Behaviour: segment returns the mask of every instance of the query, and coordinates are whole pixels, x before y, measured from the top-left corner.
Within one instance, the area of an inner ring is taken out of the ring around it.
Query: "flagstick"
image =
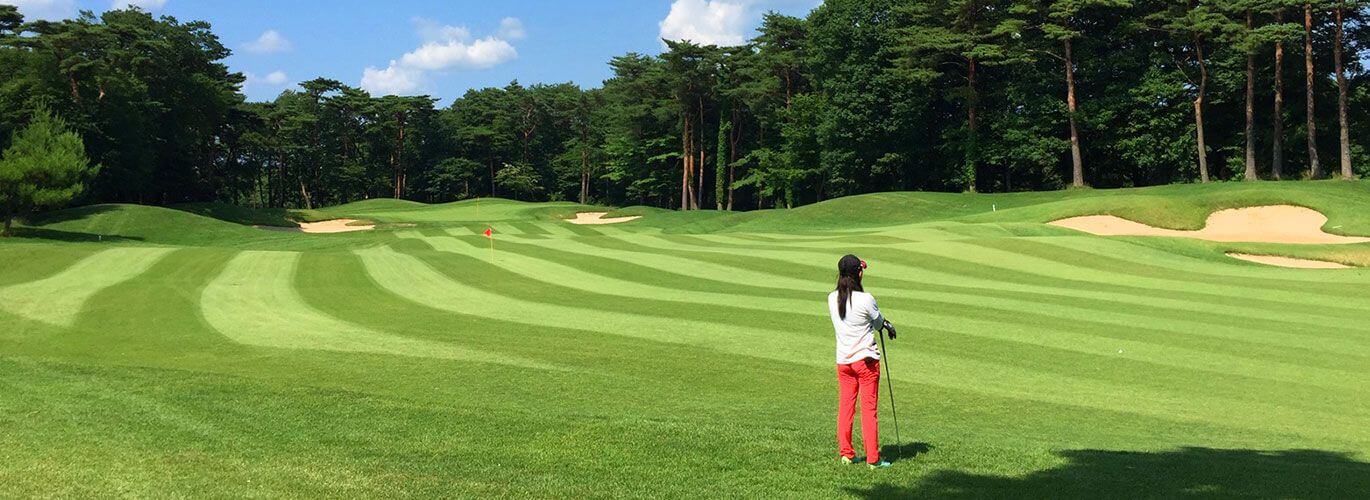
[[[488,238],[489,240],[490,256],[490,260],[493,266],[495,263],[495,255],[493,245],[494,238],[493,237],[493,232]]]

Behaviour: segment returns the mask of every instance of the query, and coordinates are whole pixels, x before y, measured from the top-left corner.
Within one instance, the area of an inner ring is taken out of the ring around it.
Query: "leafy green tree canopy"
[[[54,115],[45,107],[39,107],[29,125],[15,134],[9,147],[0,159],[0,213],[5,219],[4,234],[9,235],[14,217],[18,215],[41,209],[55,208],[68,203],[83,191],[85,182],[97,172],[98,166],[91,166],[80,136],[70,130],[64,121]]]

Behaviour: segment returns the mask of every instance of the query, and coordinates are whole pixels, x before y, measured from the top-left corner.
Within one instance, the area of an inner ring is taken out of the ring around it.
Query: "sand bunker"
[[[583,225],[596,225],[622,223],[640,219],[642,216],[631,216],[625,217],[605,218],[606,212],[581,212],[573,219],[566,219],[568,223]]]
[[[1203,230],[1191,231],[1163,229],[1108,215],[1074,217],[1051,222],[1053,225],[1105,236],[1155,236],[1184,237],[1221,242],[1253,242],[1299,244],[1344,244],[1370,242],[1370,238],[1335,235],[1321,231],[1328,219],[1319,212],[1308,208],[1288,205],[1277,205],[1223,210],[1209,215]]]
[[[1292,268],[1309,269],[1348,269],[1352,267],[1344,264],[1334,262],[1265,255],[1257,255],[1237,253],[1227,253],[1228,256],[1233,258],[1267,265]]]
[[[300,223],[298,227],[289,227],[255,226],[261,229],[276,231],[291,232],[314,233],[319,234],[351,232],[372,230],[376,226],[371,224],[363,225],[348,225],[357,221],[354,219],[335,219],[326,221]]]

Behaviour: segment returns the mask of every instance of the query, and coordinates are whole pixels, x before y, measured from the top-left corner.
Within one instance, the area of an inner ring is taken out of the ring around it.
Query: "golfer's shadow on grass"
[[[892,463],[914,459],[933,450],[934,446],[925,442],[913,442],[900,445],[887,444],[881,447],[880,453],[880,457]]]
[[[1198,448],[1183,448],[1178,450],[1154,453],[1094,450],[1065,451],[1059,454],[1068,462],[1058,467],[1034,472],[1020,478],[973,474],[951,470],[935,471],[921,481],[908,485],[888,483],[868,488],[849,488],[848,492],[864,498],[1175,498],[1183,497],[1222,498],[1363,498],[1370,493],[1370,465],[1346,453],[1312,450],[1265,451]]]

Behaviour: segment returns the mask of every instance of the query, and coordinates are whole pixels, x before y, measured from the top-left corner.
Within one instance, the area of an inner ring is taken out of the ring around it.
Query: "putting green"
[[[376,220],[374,232],[311,235],[262,231],[200,213],[242,222],[282,219],[282,211],[199,205],[180,210],[119,205],[73,208],[0,243],[0,490],[0,496],[389,497],[742,497],[853,498],[1358,497],[1370,487],[1370,339],[1370,269],[1316,270],[1275,268],[1230,259],[1228,252],[1313,258],[1355,265],[1370,263],[1370,244],[1286,245],[1087,235],[1047,224],[1071,216],[1109,214],[1169,229],[1196,229],[1213,210],[1288,203],[1324,212],[1330,233],[1370,236],[1370,183],[1287,182],[995,195],[885,192],[797,208],[743,213],[677,212],[635,206],[612,213],[643,218],[608,226],[574,226],[562,219],[606,207],[487,199],[436,205],[375,199],[311,212],[310,217]],[[877,472],[837,464],[833,422],[836,396],[832,332],[825,305],[837,258],[848,252],[871,262],[864,284],[900,331],[885,360],[899,404],[899,443],[888,398],[880,402],[882,453],[895,467]]]

